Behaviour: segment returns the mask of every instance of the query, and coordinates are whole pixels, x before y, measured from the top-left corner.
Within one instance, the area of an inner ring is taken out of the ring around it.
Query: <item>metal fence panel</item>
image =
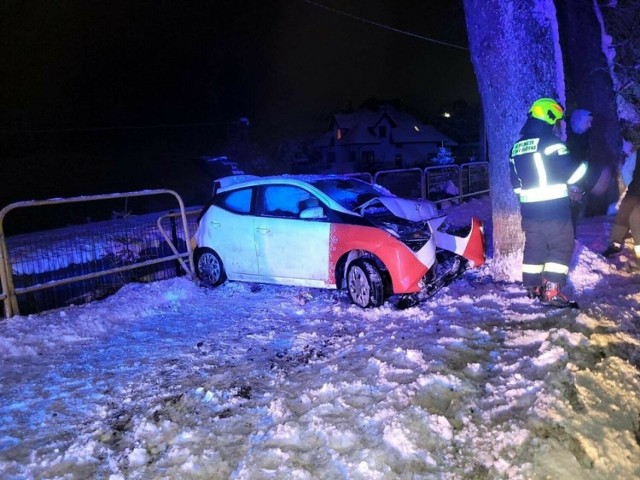
[[[355,173],[348,173],[344,175],[348,177],[353,177],[364,181],[370,183],[374,183],[373,175],[371,173],[365,172],[359,172]]]
[[[374,175],[374,182],[386,188],[391,192],[401,197],[410,198],[425,198],[425,188],[423,171],[419,168],[411,168],[409,169],[396,169],[380,171]]]
[[[454,198],[459,199],[460,191],[460,167],[457,165],[447,165],[443,166],[425,167],[426,199],[438,203]]]
[[[489,166],[488,162],[475,162],[462,165],[461,166],[460,188],[462,197],[467,197],[477,195],[486,194],[490,192],[489,177]]]
[[[348,175],[353,176],[372,183],[376,183],[383,186],[393,193],[397,195],[409,198],[420,198],[429,200],[437,204],[452,201],[461,202],[464,198],[488,194],[490,190],[489,183],[489,162],[471,162],[471,163],[434,166],[423,168],[412,168],[378,171],[373,176],[368,173],[353,173]]]
[[[83,303],[107,296],[131,281],[153,281],[193,272],[189,239],[195,227],[196,212],[187,212],[179,195],[171,190],[150,190],[146,191],[15,203],[0,210],[0,273],[5,316],[34,313],[71,304]],[[24,209],[33,220],[45,214],[47,224],[64,222],[75,204],[83,207],[78,210],[86,210],[87,204],[120,205],[111,212],[113,219],[71,225],[65,225],[43,231],[8,236],[4,235],[5,227],[11,227],[10,217]],[[153,196],[163,196],[178,213],[171,214],[161,213],[134,214],[136,211],[148,208]]]

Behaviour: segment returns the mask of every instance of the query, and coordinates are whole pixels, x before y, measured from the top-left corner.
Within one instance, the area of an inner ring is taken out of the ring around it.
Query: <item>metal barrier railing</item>
[[[443,166],[435,166],[424,168],[425,177],[426,191],[425,198],[432,201],[437,204],[454,199],[459,201],[461,189],[460,184],[460,166],[456,165],[447,165]]]
[[[474,162],[472,163],[462,164],[460,167],[460,199],[476,195],[488,194],[490,192],[489,181],[489,162]]]
[[[194,271],[191,257],[190,232],[186,211],[182,199],[176,192],[169,190],[145,190],[145,191],[19,202],[7,206],[0,210],[0,281],[2,288],[0,299],[4,304],[4,313],[7,318],[20,313],[19,299],[29,298],[33,303],[44,302],[42,292],[46,290],[72,300],[89,295],[78,286],[86,281],[99,290],[110,290],[127,282],[126,273],[136,270],[139,276],[158,276],[159,264],[175,261],[187,275]],[[5,221],[8,214],[23,209],[69,208],[73,204],[102,201],[113,203],[124,201],[125,211],[112,220],[62,227],[33,234],[6,237],[5,232]],[[127,211],[130,203],[137,199],[145,202],[158,195],[172,196],[179,213],[169,213],[158,218],[158,214],[132,215]],[[172,234],[167,234],[162,221],[171,222]],[[180,234],[183,238],[180,246],[177,245]],[[67,286],[65,292],[61,293],[62,286]]]
[[[396,195],[411,198],[420,198],[432,201],[437,204],[453,200],[460,202],[465,198],[489,193],[489,181],[488,162],[475,162],[459,165],[455,164],[420,168],[392,169],[375,172],[370,182],[380,184]],[[352,174],[352,176],[361,176],[364,174]]]
[[[361,180],[365,181],[369,183],[374,183],[374,179],[373,174],[366,172],[359,172],[355,173],[349,173],[345,174],[345,176],[357,178]]]
[[[401,197],[416,198],[425,198],[426,186],[423,170],[419,168],[411,168],[409,169],[393,169],[376,172],[374,176],[374,182],[386,188],[393,193]]]
[[[185,241],[188,244],[186,253],[181,253],[176,245],[178,242],[178,238],[176,219],[183,217],[183,213],[178,213],[170,212],[159,217],[157,221],[157,225],[158,229],[164,238],[168,246],[175,256],[178,263],[185,272],[195,273],[192,255],[190,255],[190,235],[186,236]],[[184,213],[187,217],[199,214],[199,210]],[[170,227],[169,233],[165,228],[165,224],[168,220]],[[189,265],[184,262],[184,257],[188,257]]]

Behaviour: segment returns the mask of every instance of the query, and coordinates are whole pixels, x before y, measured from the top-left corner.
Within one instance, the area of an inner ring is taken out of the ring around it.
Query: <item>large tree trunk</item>
[[[608,205],[617,200],[619,194],[616,175],[622,144],[616,101],[611,74],[604,54],[600,23],[592,2],[578,2],[556,1],[562,50],[569,53],[565,57],[567,108],[569,112],[579,108],[593,112],[594,120],[590,135],[591,158],[590,163],[590,174],[595,185],[588,199],[586,215],[606,213]]]
[[[510,148],[519,136],[519,131],[526,119],[528,111],[534,100],[541,97],[552,97],[563,103],[564,83],[555,8],[552,0],[464,0],[464,4],[471,56],[478,83],[485,119],[489,149],[490,181],[493,215],[493,275],[496,280],[521,281],[521,271],[514,271],[514,264],[521,265],[524,237],[521,230],[519,204],[509,182],[509,164]]]

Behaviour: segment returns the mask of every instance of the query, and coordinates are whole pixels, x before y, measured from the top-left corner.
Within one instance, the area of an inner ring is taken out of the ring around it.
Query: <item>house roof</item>
[[[391,139],[394,143],[443,143],[448,146],[455,146],[457,143],[431,126],[420,122],[411,114],[397,110],[390,106],[382,106],[377,111],[361,110],[351,113],[335,114],[333,118],[333,129],[342,129],[345,133],[337,143],[339,145],[374,144],[380,143],[381,139],[378,135],[377,127],[384,124],[389,124]]]

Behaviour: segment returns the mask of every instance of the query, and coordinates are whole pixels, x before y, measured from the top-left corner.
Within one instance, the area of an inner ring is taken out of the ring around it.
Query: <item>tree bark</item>
[[[471,57],[478,82],[479,91],[484,112],[489,152],[490,182],[493,216],[493,275],[496,280],[514,281],[521,280],[521,271],[514,271],[513,265],[521,265],[524,236],[521,230],[519,202],[512,190],[509,179],[509,166],[510,148],[519,137],[519,132],[526,119],[529,108],[537,98],[546,97],[554,98],[564,103],[564,80],[559,42],[555,7],[552,0],[464,0],[464,5]]]
[[[578,2],[556,1],[561,45],[564,52],[569,52],[565,57],[567,108],[569,114],[576,109],[585,109],[592,112],[594,118],[590,136],[590,174],[594,187],[588,198],[586,215],[605,214],[608,206],[618,198],[617,168],[622,148],[622,139],[617,110],[615,93],[609,67],[603,51],[603,45],[600,22],[599,22],[592,2]]]

